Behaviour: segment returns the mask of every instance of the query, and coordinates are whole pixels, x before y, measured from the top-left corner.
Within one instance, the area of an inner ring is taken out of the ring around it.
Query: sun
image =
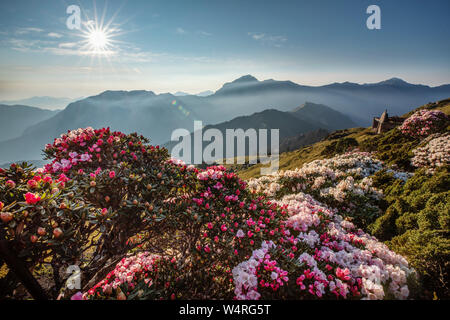
[[[116,22],[114,21],[119,13],[120,9],[116,11],[112,17],[108,20],[106,20],[106,6],[104,7],[103,12],[99,17],[97,14],[97,9],[94,5],[94,12],[93,16],[89,16],[86,11],[82,9],[84,16],[79,33],[75,35],[82,39],[78,42],[80,55],[91,57],[93,62],[95,60],[101,61],[106,60],[109,62],[120,53],[124,42],[117,38],[127,33],[122,27],[123,23]]]
[[[108,46],[110,39],[108,39],[107,33],[102,30],[93,30],[89,33],[88,38],[88,42],[91,47],[94,51],[98,51],[100,52],[105,50]]]
[[[104,25],[102,22],[98,22],[96,18],[96,20],[91,20],[84,24],[84,28],[81,35],[84,39],[83,40],[83,48],[86,53],[92,56],[109,56],[114,55],[117,48],[117,41],[113,39],[118,35],[117,28],[110,27],[110,23]]]
[[[91,23],[93,24],[88,25],[84,34],[86,45],[89,50],[92,54],[99,55],[107,55],[111,53],[112,45],[113,40],[112,39],[113,33],[112,35],[112,30],[107,27],[104,27],[95,23]]]

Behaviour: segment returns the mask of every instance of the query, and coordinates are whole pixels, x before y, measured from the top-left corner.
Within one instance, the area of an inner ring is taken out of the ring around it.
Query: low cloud
[[[18,28],[15,32],[15,34],[20,35],[22,35],[32,33],[39,33],[44,31],[43,29],[32,27],[27,27],[25,28]]]
[[[287,37],[278,35],[273,35],[262,33],[250,32],[246,33],[253,39],[257,41],[261,42],[265,44],[277,47],[281,47],[283,43],[287,42]]]
[[[200,30],[202,31],[198,31],[199,34],[205,36],[212,36],[212,34],[208,32],[204,31]]]
[[[176,30],[176,33],[182,35],[187,33],[187,31],[180,27],[179,26]]]
[[[71,42],[67,43],[61,43],[57,46],[60,48],[73,48],[77,46],[78,44],[74,42]]]
[[[53,32],[51,32],[47,34],[48,37],[55,38],[62,38],[63,36],[61,34]]]

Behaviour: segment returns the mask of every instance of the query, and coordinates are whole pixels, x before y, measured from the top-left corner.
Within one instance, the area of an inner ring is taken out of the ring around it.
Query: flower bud
[[[38,235],[43,236],[47,233],[46,232],[45,228],[41,227],[40,226],[37,230]]]
[[[0,215],[0,220],[1,218],[2,222],[6,223],[10,222],[13,218],[13,215],[11,213],[7,212],[2,212]]]
[[[54,234],[55,238],[59,238],[63,233],[63,231],[59,228],[55,228],[53,231],[53,236]]]
[[[127,300],[127,298],[125,294],[124,294],[121,290],[117,296],[117,300]]]
[[[10,180],[9,180],[5,182],[5,184],[8,188],[12,189],[15,188],[16,185],[14,181]]]

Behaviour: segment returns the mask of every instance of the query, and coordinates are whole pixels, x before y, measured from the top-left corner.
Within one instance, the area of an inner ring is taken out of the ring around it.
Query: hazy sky
[[[49,95],[73,98],[95,94],[105,90],[151,90],[157,93],[183,91],[194,93],[206,90],[216,90],[224,83],[245,74],[251,74],[261,79],[291,80],[301,84],[316,85],[347,81],[363,83],[379,81],[396,76],[409,82],[436,85],[450,82],[450,23],[448,17],[450,10],[450,0],[415,1],[315,0],[306,1],[260,0],[133,0],[87,1],[69,0],[15,0],[0,2],[0,100]],[[96,17],[99,24],[108,27],[110,44],[108,48],[94,51],[83,35]],[[82,30],[69,30],[65,23],[69,16],[65,11],[70,4],[82,7]],[[381,30],[369,30],[366,26],[366,9],[371,3],[381,7]]]

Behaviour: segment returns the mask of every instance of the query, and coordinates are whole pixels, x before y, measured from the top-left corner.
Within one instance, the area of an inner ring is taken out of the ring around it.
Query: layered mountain
[[[223,137],[224,143],[227,130],[234,130],[241,129],[245,131],[249,129],[255,129],[257,133],[261,129],[267,129],[267,138],[266,143],[270,151],[271,129],[279,129],[279,134],[280,152],[288,151],[294,149],[319,141],[327,135],[329,131],[337,130],[354,126],[355,124],[350,118],[324,105],[320,105],[308,102],[300,106],[289,112],[285,112],[273,109],[269,109],[246,116],[241,116],[228,121],[212,125],[207,125],[202,129],[202,133],[210,129],[216,129],[220,131]],[[170,150],[180,141],[172,141],[163,145]],[[245,155],[248,155],[250,148],[246,140]],[[210,142],[203,142],[202,148],[205,148]],[[226,148],[223,148],[223,155],[226,155]],[[194,150],[192,144],[191,155],[193,155]],[[191,133],[191,142],[193,138],[194,133]],[[237,147],[235,146],[234,154],[236,154]]]
[[[43,119],[24,114],[21,118],[25,124],[17,127],[19,134],[24,127],[29,127],[19,138],[16,133],[6,136],[10,140],[0,142],[0,164],[25,159],[36,160],[41,159],[41,150],[44,145],[68,130],[89,126],[96,127],[108,126],[115,130],[127,132],[138,132],[150,138],[153,144],[159,144],[169,141],[173,130],[182,127],[192,132],[194,120],[202,120],[204,125],[226,122],[241,116],[262,112],[269,109],[285,112],[290,112],[299,105],[306,104],[294,111],[291,115],[302,114],[301,120],[309,122],[314,119],[316,128],[325,128],[332,130],[343,126],[339,117],[331,112],[329,119],[321,119],[315,112],[320,109],[320,105],[330,105],[336,111],[351,118],[354,123],[344,125],[352,127],[370,124],[372,117],[380,115],[386,108],[391,115],[404,114],[413,106],[450,97],[450,85],[435,87],[411,84],[396,78],[373,84],[339,83],[316,87],[300,85],[290,81],[277,81],[272,79],[260,81],[249,74],[226,84],[213,94],[205,96],[192,95],[176,96],[169,94],[156,94],[151,91],[107,91],[95,96],[71,103],[62,111],[48,118]],[[312,101],[316,104],[313,109],[306,101]],[[2,116],[8,123],[11,116]]]
[[[35,160],[41,159],[41,151],[47,143],[51,143],[54,139],[69,130],[91,126],[95,128],[110,127],[114,130],[126,132],[138,132],[151,139],[153,144],[157,144],[169,140],[171,132],[178,128],[192,128],[194,119],[200,118],[194,110],[188,108],[181,99],[170,94],[155,95],[152,91],[106,91],[101,94],[69,104],[67,108],[50,118],[31,126],[18,138],[0,142],[0,149],[7,151],[0,154],[0,164],[24,159]]]
[[[357,127],[356,123],[347,116],[327,106],[320,104],[316,104],[311,102],[307,102],[302,105],[294,109],[291,113],[298,118],[304,121],[308,121],[312,123],[317,123],[323,128],[333,131],[345,128]]]
[[[8,140],[22,135],[25,129],[38,123],[42,121],[50,118],[58,112],[38,108],[21,105],[15,105],[11,106],[7,105],[0,105],[0,141]]]
[[[450,93],[450,84],[434,87],[412,84],[398,78],[394,78],[377,83],[367,84],[360,84],[347,82],[315,87],[300,85],[290,81],[277,81],[272,79],[261,81],[250,75],[246,75],[232,82],[226,84],[213,95],[209,97],[212,102],[219,105],[226,106],[223,116],[226,116],[225,110],[235,115],[256,112],[272,107],[282,111],[290,110],[299,104],[308,101],[313,101],[319,104],[330,105],[338,111],[350,116],[358,125],[369,125],[372,117],[380,114],[387,108],[391,114],[402,114],[408,111],[413,106],[447,98]]]

